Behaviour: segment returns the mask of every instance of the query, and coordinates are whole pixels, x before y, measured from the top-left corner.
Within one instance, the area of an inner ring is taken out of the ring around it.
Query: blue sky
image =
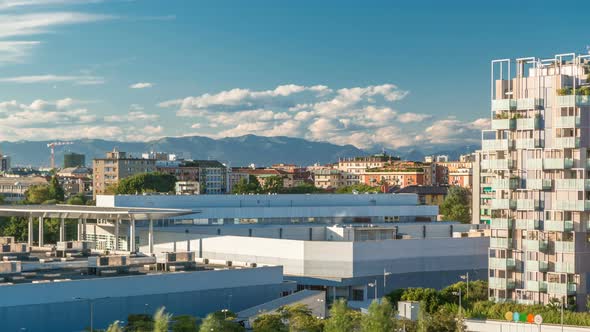
[[[94,0],[0,0],[0,140],[100,138],[126,140],[144,140],[167,136],[197,135],[220,137],[253,134],[272,136],[283,135],[369,148],[382,147],[396,149],[420,144],[457,145],[476,142],[481,129],[488,125],[489,61],[495,58],[532,56],[547,57],[564,52],[585,52],[590,42],[590,2],[580,1],[561,5],[553,1],[294,1]]]

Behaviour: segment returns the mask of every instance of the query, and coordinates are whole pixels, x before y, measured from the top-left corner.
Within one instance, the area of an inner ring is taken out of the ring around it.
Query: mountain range
[[[55,160],[58,167],[63,164],[63,154],[67,152],[74,152],[86,155],[86,162],[89,166],[93,158],[104,157],[105,153],[116,148],[120,151],[124,151],[136,156],[149,151],[160,151],[176,154],[187,159],[206,159],[217,160],[235,166],[244,166],[252,164],[259,166],[266,166],[276,163],[291,163],[299,165],[311,165],[317,163],[323,164],[336,161],[340,158],[347,157],[362,156],[383,151],[379,150],[362,150],[352,145],[337,145],[325,142],[308,141],[304,139],[280,136],[276,137],[268,137],[252,135],[215,139],[199,136],[175,137],[168,137],[146,142],[125,142],[96,139],[86,139],[74,140],[71,145],[56,147]],[[1,153],[11,156],[13,166],[34,166],[41,167],[50,165],[50,150],[46,145],[52,141],[18,141],[14,142],[0,142]],[[446,154],[455,159],[461,154],[471,152],[479,147],[465,146],[446,150],[434,151],[435,147],[425,148],[409,148],[386,152],[408,160],[423,160],[425,155],[434,154]]]

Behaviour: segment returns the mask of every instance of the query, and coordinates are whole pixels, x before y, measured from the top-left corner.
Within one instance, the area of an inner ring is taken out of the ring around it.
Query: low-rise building
[[[60,184],[64,190],[65,196],[68,197],[79,194],[83,194],[86,196],[92,196],[92,170],[88,168],[84,167],[71,167],[62,169],[56,174],[58,178]]]
[[[201,194],[224,194],[228,192],[227,178],[228,174],[227,167],[218,161],[212,160],[178,160],[174,161],[156,161],[156,171],[175,176],[178,181],[199,182],[199,189]]]
[[[107,153],[105,158],[97,158],[93,160],[93,197],[105,193],[108,189],[109,186],[118,184],[120,180],[136,174],[153,172],[156,170],[155,159],[135,158],[125,152],[121,152],[116,149]]]
[[[402,188],[395,191],[395,193],[412,193],[418,195],[418,200],[420,204],[427,205],[434,205],[439,206],[443,203],[448,191],[448,187],[444,186],[419,186],[413,185]]]
[[[30,187],[38,185],[46,185],[49,183],[45,177],[32,176],[34,177],[0,177],[0,193],[4,198],[5,201],[10,202],[19,202],[25,199],[25,193]]]
[[[355,185],[359,183],[360,179],[359,174],[349,173],[336,169],[319,169],[313,172],[314,186],[318,188],[329,190],[336,189],[343,187]]]
[[[365,170],[375,168],[381,168],[391,162],[400,159],[397,157],[393,157],[384,153],[382,154],[377,154],[370,156],[363,157],[343,158],[339,160],[335,167],[336,168],[346,173],[356,174],[361,175]]]

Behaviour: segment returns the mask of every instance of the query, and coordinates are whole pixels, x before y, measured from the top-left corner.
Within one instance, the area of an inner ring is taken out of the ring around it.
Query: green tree
[[[127,324],[125,328],[125,332],[139,332],[152,331],[154,327],[154,323],[151,315],[144,314],[132,314],[128,315]]]
[[[28,222],[25,218],[19,217],[13,217],[6,218],[0,218],[0,233],[3,236],[14,236],[16,241],[26,241],[28,237]]]
[[[174,316],[171,320],[171,330],[174,332],[198,332],[197,318],[193,316],[187,315],[180,315],[178,316]]]
[[[283,177],[279,176],[271,176],[267,178],[266,177],[262,191],[265,193],[280,193],[283,189],[284,184],[284,180]]]
[[[122,179],[117,186],[115,190],[115,194],[129,194],[144,193],[159,192],[157,193],[173,192],[175,188],[176,179],[173,175],[157,172],[145,173],[138,174]]]
[[[371,303],[368,309],[368,313],[361,318],[361,332],[370,332],[393,331],[396,327],[396,322],[394,312],[392,306],[387,298],[383,298],[380,302],[376,300]]]
[[[28,188],[25,193],[25,204],[40,204],[47,201],[51,199],[49,187],[48,185],[35,185]]]
[[[106,331],[107,332],[123,332],[123,330],[120,325],[120,322],[118,321],[116,321],[109,325],[109,326]]]
[[[336,189],[336,193],[341,194],[347,194],[356,192],[357,193],[378,193],[380,192],[380,188],[374,187],[364,184],[357,184],[355,185],[347,186]]]
[[[227,332],[241,332],[245,330],[243,326],[233,321],[236,317],[234,313],[230,312],[222,312],[218,311],[210,314],[204,319],[200,327],[199,331],[202,332],[220,331]]]
[[[326,321],[324,327],[324,332],[358,331],[360,327],[361,314],[357,311],[348,308],[346,300],[340,299],[333,303],[330,309],[330,317]]]
[[[63,202],[64,200],[65,193],[63,188],[59,182],[58,176],[54,175],[53,176],[50,181],[49,186],[48,192],[49,194],[50,200],[55,200],[59,202]]]
[[[171,315],[165,312],[165,307],[160,307],[155,313],[153,317],[154,325],[153,331],[156,332],[168,332],[169,330],[169,324],[171,316]]]
[[[87,201],[85,196],[82,194],[78,194],[69,198],[66,202],[66,204],[73,205],[86,205]]]
[[[300,194],[319,193],[325,193],[325,190],[315,187],[313,184],[306,183],[290,188],[283,188],[280,193],[287,194]]]
[[[447,196],[443,202],[440,207],[440,211],[443,216],[443,220],[450,221],[458,221],[462,223],[470,223],[471,219],[470,207],[471,203],[470,198],[470,194],[468,190],[464,188],[455,186],[449,188]]]
[[[233,195],[234,194],[251,194],[260,193],[261,191],[260,183],[256,177],[250,174],[248,179],[243,178],[236,184],[232,190]]]
[[[294,304],[296,305],[286,306],[280,309],[279,311],[288,322],[290,332],[321,332],[323,328],[323,322],[318,318],[313,316],[311,311],[306,305],[302,304]]]
[[[264,314],[257,317],[254,321],[252,325],[254,332],[288,332],[289,330],[288,326],[283,322],[283,317],[279,314],[274,313],[270,314]]]
[[[0,194],[0,205],[3,205],[5,202],[5,200],[4,196]]]

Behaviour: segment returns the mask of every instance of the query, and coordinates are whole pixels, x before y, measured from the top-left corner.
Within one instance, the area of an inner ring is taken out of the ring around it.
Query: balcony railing
[[[546,292],[547,290],[547,283],[543,281],[539,281],[527,280],[526,283],[526,290],[536,292]]]
[[[504,150],[508,150],[511,145],[511,141],[508,139],[494,139],[490,140],[483,140],[482,143],[482,150],[489,151]]]
[[[587,106],[590,105],[590,96],[575,95],[568,95],[566,96],[559,96],[557,97],[558,107],[562,107]]]
[[[536,190],[548,190],[552,188],[552,180],[550,179],[527,179],[526,182],[526,187],[527,189]]]
[[[540,222],[539,220],[529,219],[516,219],[515,222],[515,227],[516,229],[525,230],[539,230],[540,228]]]
[[[541,272],[546,272],[548,269],[548,262],[540,261],[526,261],[526,270],[528,271]]]
[[[545,220],[544,223],[544,231],[568,232],[569,232],[573,230],[573,221],[571,220],[564,221],[560,220]]]
[[[481,166],[483,169],[498,170],[503,170],[510,169],[514,168],[515,163],[516,164],[514,160],[510,159],[497,159],[491,160],[487,159],[489,160],[482,160],[481,162]]]
[[[517,204],[516,209],[521,210],[538,210],[543,208],[543,201],[531,199],[518,199],[516,200]]]
[[[555,138],[554,143],[554,147],[557,148],[579,148],[580,146],[580,138],[578,137],[558,137],[560,138]]]
[[[540,252],[546,250],[547,246],[547,242],[540,240],[525,240],[526,250]]]
[[[557,117],[555,122],[554,127],[559,128],[576,128],[580,127],[580,124],[581,120],[579,116],[559,116],[561,117]]]
[[[556,283],[548,282],[547,292],[551,294],[567,295],[571,294],[575,294],[577,289],[576,284],[572,283]]]
[[[547,158],[543,160],[543,168],[547,170],[554,169],[568,169],[573,167],[573,159],[569,158]]]
[[[491,277],[489,279],[489,287],[495,289],[514,289],[515,287],[515,283],[513,280],[509,280],[505,278],[501,278]]]
[[[527,159],[526,161],[526,165],[527,169],[532,170],[542,170],[544,167],[544,160],[542,159]]]
[[[515,260],[512,258],[489,258],[489,265],[490,269],[507,270],[516,268],[515,267]]]
[[[517,101],[514,99],[494,99],[496,100],[492,100],[492,111],[511,110],[512,110],[516,109],[517,105]]]
[[[555,252],[564,253],[573,253],[575,250],[575,243],[572,241],[555,241]]]
[[[511,178],[507,179],[492,179],[492,187],[494,190],[505,189],[503,190],[510,189],[514,189],[518,187],[519,183],[519,179],[517,178]]]
[[[490,247],[495,248],[501,248],[508,249],[512,248],[512,238],[497,238],[493,237],[491,238],[490,239]]]
[[[510,130],[515,129],[516,125],[516,120],[514,119],[493,119],[492,122],[492,129],[495,130]]]
[[[515,148],[518,149],[530,149],[543,147],[543,141],[539,139],[530,138],[526,139],[518,138],[520,139],[515,139]]]
[[[580,179],[556,179],[555,182],[555,188],[559,190],[590,190],[590,180]]]
[[[515,209],[516,207],[516,200],[508,199],[492,199],[491,204],[491,208],[494,209]]]
[[[555,269],[554,267],[555,272],[562,273],[575,273],[575,264],[571,262],[555,262]]]
[[[542,126],[542,119],[539,117],[535,117],[533,118],[525,118],[517,119],[516,122],[516,128],[519,130],[536,130],[541,128]]]
[[[557,210],[574,211],[586,211],[590,210],[590,201],[576,200],[559,200],[555,202],[555,205],[553,209]]]
[[[544,104],[544,99],[536,98],[523,98],[521,99],[517,99],[517,109],[520,110],[537,109],[543,106]]]
[[[493,229],[508,229],[512,228],[512,219],[504,218],[493,218],[492,220],[491,218],[490,228]]]

